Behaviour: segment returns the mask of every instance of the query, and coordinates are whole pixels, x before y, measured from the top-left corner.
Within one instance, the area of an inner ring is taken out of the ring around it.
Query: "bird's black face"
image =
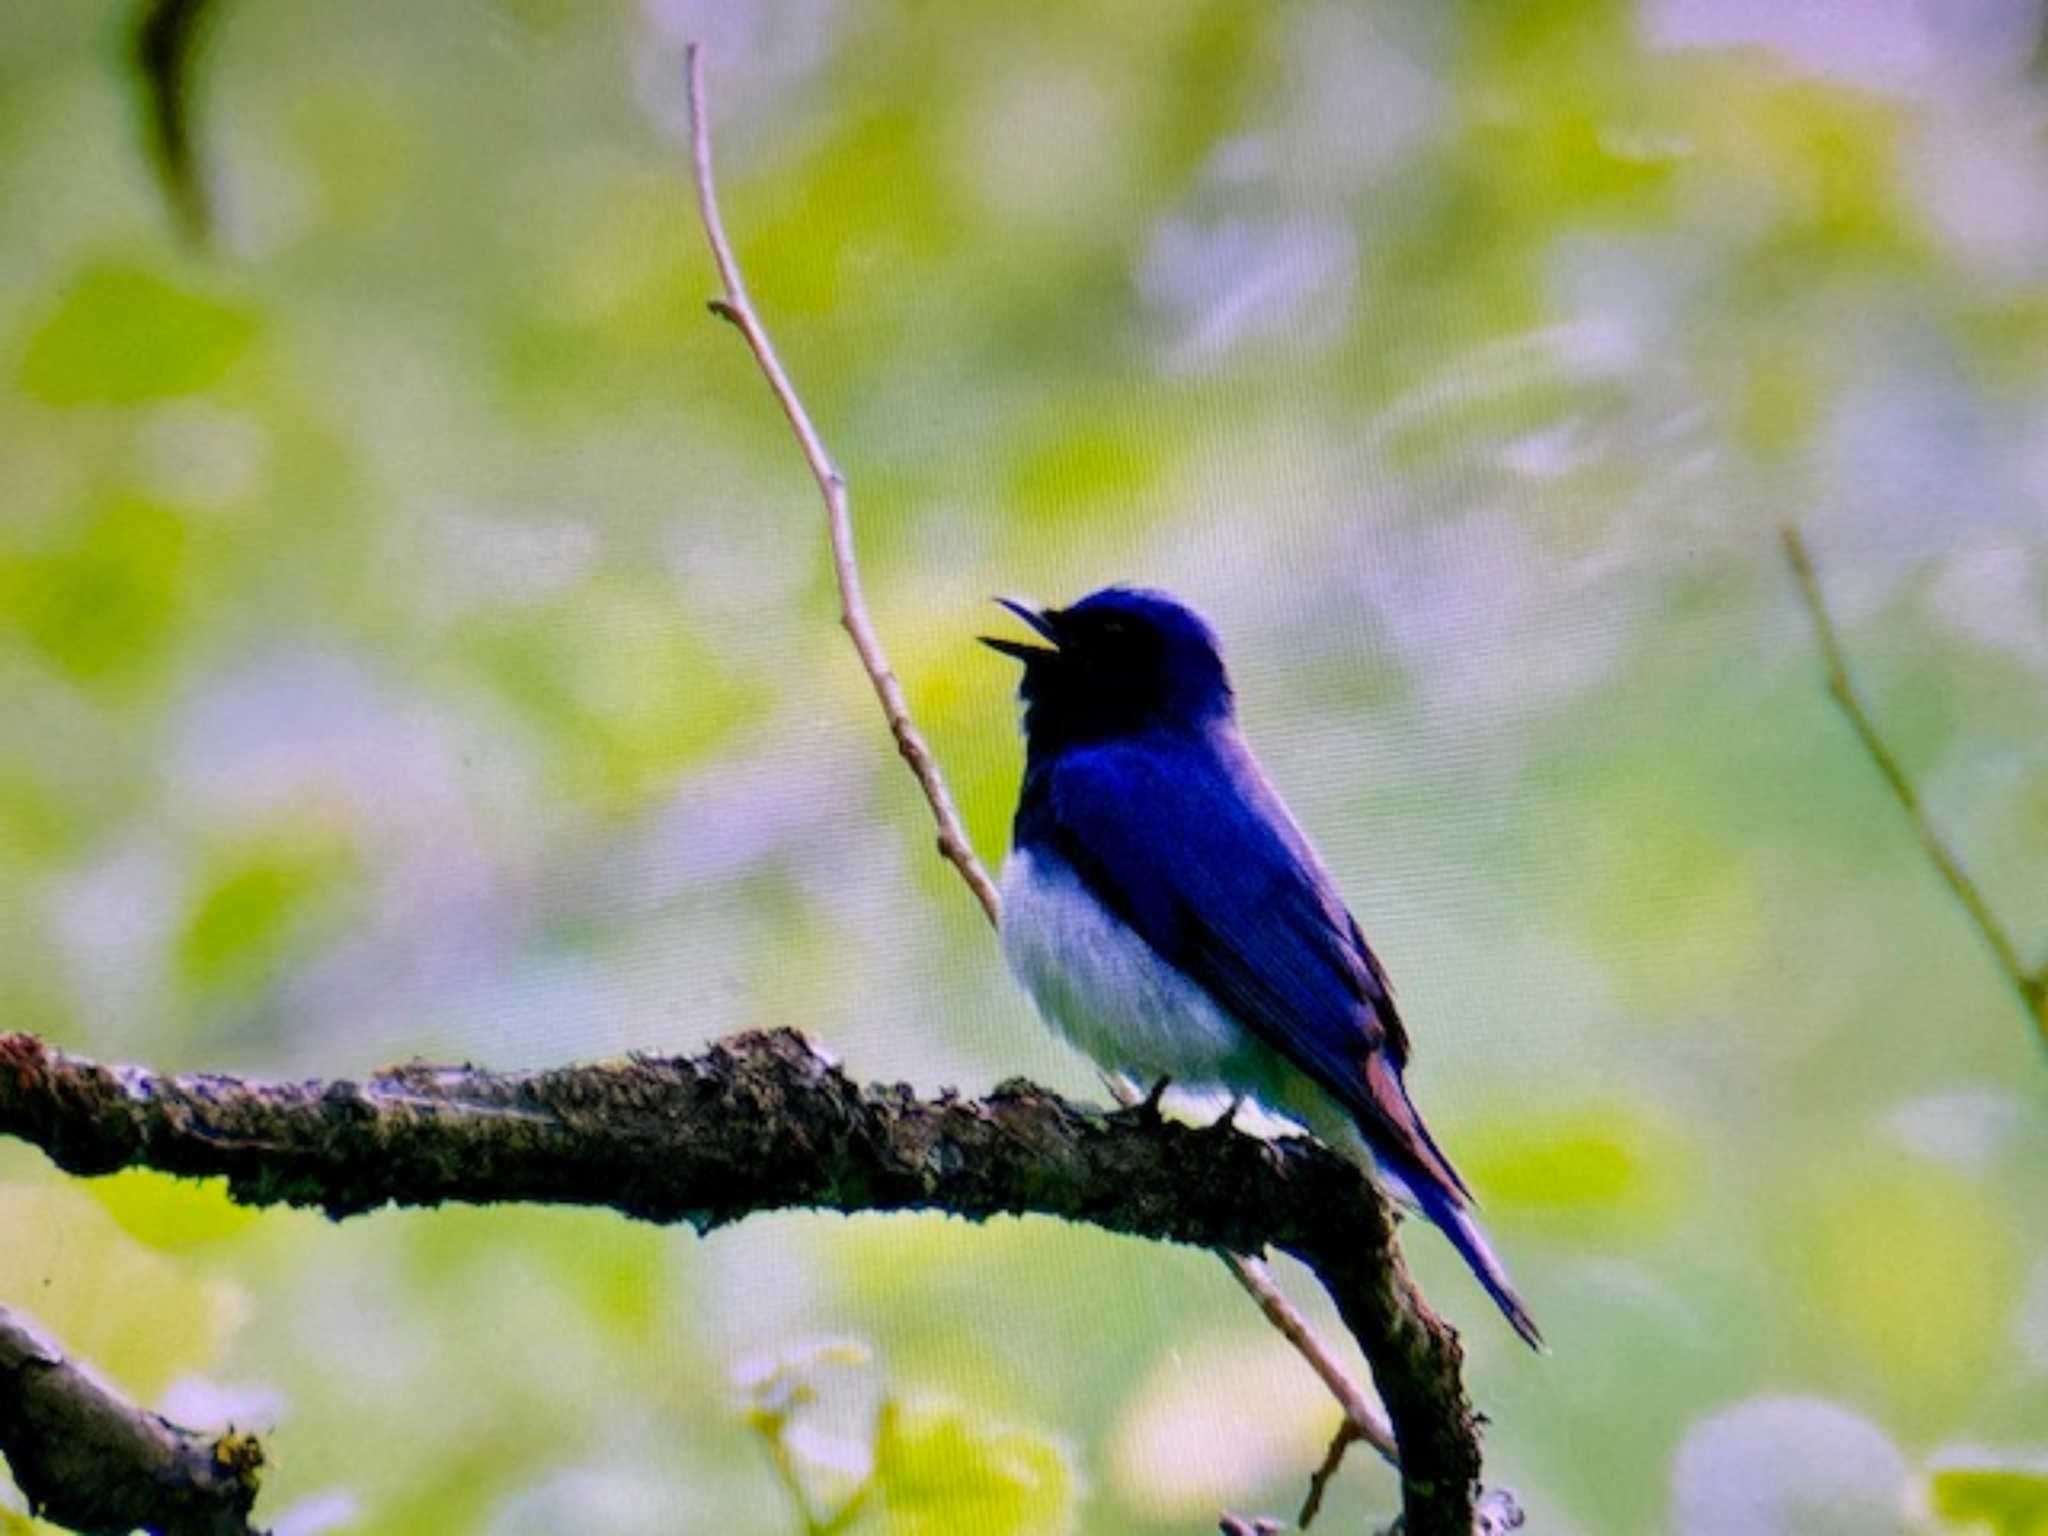
[[[1195,726],[1231,710],[1231,691],[1213,632],[1192,610],[1161,593],[1109,587],[1067,608],[1038,611],[1007,599],[997,600],[1044,638],[1046,645],[986,637],[984,643],[1025,663],[1020,695],[1026,705],[1025,728],[1033,757],[1062,747],[1170,725]]]

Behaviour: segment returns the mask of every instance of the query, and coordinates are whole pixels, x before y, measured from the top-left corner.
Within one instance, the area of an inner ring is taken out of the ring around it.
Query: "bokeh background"
[[[973,644],[993,591],[1064,600],[1118,578],[1177,590],[1227,637],[1249,730],[1399,981],[1419,1051],[1413,1081],[1555,1345],[1528,1355],[1432,1233],[1409,1240],[1428,1294],[1465,1328],[1490,1465],[1543,1533],[2048,1530],[2048,1052],[1830,703],[1775,530],[1803,526],[1874,715],[2029,958],[2048,945],[2048,69],[2034,0],[1239,5],[223,0],[200,66],[198,128],[220,227],[210,250],[182,241],[142,146],[124,6],[0,1],[0,1018],[72,1049],[169,1068],[345,1075],[416,1055],[510,1066],[695,1047],[737,1028],[798,1025],[865,1076],[974,1091],[1015,1073],[1099,1097],[1091,1071],[1042,1032],[947,869],[839,630],[815,491],[743,348],[716,322],[680,146],[682,41],[708,41],[727,214],[756,296],[850,480],[874,615],[985,856],[999,859],[1020,764],[1008,665]],[[1212,1530],[1218,1510],[1291,1511],[1336,1413],[1211,1259],[1046,1223],[774,1216],[702,1240],[582,1212],[239,1213],[217,1189],[143,1175],[77,1182],[0,1145],[0,1289],[129,1391],[187,1421],[269,1431],[264,1515],[281,1531],[1098,1533]],[[1355,1455],[1322,1521],[1356,1531],[1396,1507],[1391,1475]]]

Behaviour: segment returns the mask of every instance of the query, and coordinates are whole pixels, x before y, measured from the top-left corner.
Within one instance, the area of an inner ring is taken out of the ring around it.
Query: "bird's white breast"
[[[1260,1055],[1246,1033],[1196,985],[1164,959],[1094,898],[1062,862],[1014,850],[1002,871],[1002,945],[1010,967],[1032,997],[1043,1019],[1106,1070],[1128,1074],[1146,1085],[1167,1074],[1182,1086],[1233,1085],[1248,1074],[1247,1051]]]

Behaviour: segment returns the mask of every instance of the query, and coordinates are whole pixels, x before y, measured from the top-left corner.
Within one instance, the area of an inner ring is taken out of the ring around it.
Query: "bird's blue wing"
[[[1256,1036],[1285,1056],[1354,1114],[1364,1135],[1406,1176],[1440,1184],[1454,1202],[1467,1193],[1410,1104],[1400,1077],[1409,1046],[1383,971],[1272,787],[1238,743],[1158,734],[1063,753],[1027,782],[1017,834],[1054,850],[1107,908]]]

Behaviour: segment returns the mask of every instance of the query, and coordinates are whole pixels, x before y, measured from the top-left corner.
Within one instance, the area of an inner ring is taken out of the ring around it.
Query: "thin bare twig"
[[[1296,1524],[1305,1531],[1319,1513],[1327,1490],[1341,1466],[1344,1455],[1351,1443],[1359,1437],[1354,1422],[1347,1418],[1331,1441],[1323,1461],[1311,1477],[1309,1488]]]
[[[1880,734],[1849,673],[1845,655],[1825,602],[1812,559],[1800,532],[1789,523],[1781,527],[1783,547],[1799,591],[1815,629],[1830,694],[1849,721],[1864,750],[1908,820],[1930,862],[1976,929],[2025,1009],[2043,1045],[2048,1047],[2048,969],[2028,970],[2016,946],[1976,884],[1930,818],[1914,784]]]
[[[917,728],[867,612],[853,542],[847,483],[827,450],[751,302],[718,208],[701,46],[692,42],[685,50],[695,189],[700,215],[723,292],[709,307],[740,331],[793,430],[823,497],[845,628],[870,679],[899,751],[922,788],[938,829],[938,852],[955,867],[993,926],[1000,924],[1000,898],[996,885],[974,852],[934,756]],[[1398,1469],[1399,1461],[1393,1434],[1386,1420],[1257,1259],[1221,1250],[1218,1256],[1272,1324],[1303,1357],[1344,1409],[1346,1420],[1332,1442],[1321,1477],[1325,1483],[1351,1443],[1362,1440]],[[1321,1484],[1311,1490],[1309,1514],[1320,1500]]]
[[[1346,1421],[1335,1439],[1368,1443],[1394,1470],[1399,1468],[1399,1453],[1392,1431],[1379,1407],[1366,1397],[1304,1317],[1283,1295],[1262,1261],[1239,1254],[1222,1255],[1233,1276],[1258,1305],[1274,1328],[1300,1353],[1345,1411]],[[1298,1523],[1308,1525],[1306,1515]]]
[[[1362,1442],[1372,1447],[1393,1470],[1400,1471],[1400,1459],[1395,1435],[1383,1412],[1368,1398],[1306,1318],[1283,1294],[1265,1264],[1254,1257],[1217,1249],[1218,1258],[1259,1307],[1269,1322],[1304,1359],[1343,1409],[1345,1416],[1333,1435],[1318,1471],[1313,1475],[1297,1525],[1306,1530],[1319,1511],[1325,1493],[1351,1444]],[[1110,1075],[1105,1080],[1112,1095],[1128,1108],[1142,1102],[1133,1084]]]
[[[905,697],[867,613],[854,546],[846,481],[835,465],[752,306],[722,222],[716,197],[700,45],[691,43],[686,53],[693,157],[698,208],[724,293],[709,307],[741,332],[790,424],[823,496],[844,625],[872,684],[899,751],[919,782],[937,825],[938,852],[955,866],[992,924],[998,921],[999,897],[995,885],[975,855],[933,755],[911,718]]]

